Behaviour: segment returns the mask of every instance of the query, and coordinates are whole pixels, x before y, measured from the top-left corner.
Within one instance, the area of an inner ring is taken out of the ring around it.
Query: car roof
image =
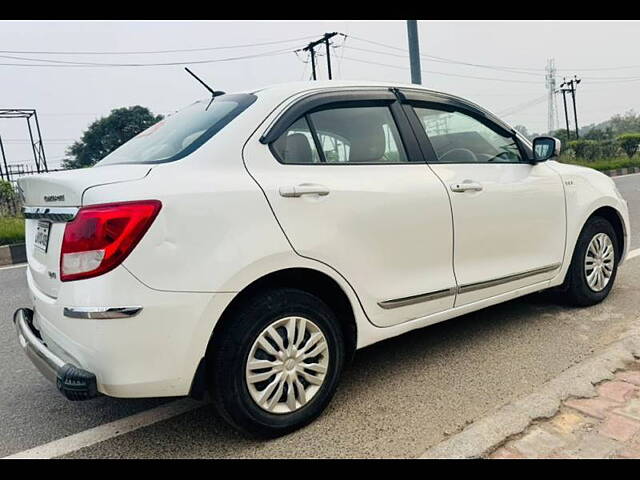
[[[393,87],[398,88],[413,89],[417,89],[436,94],[455,97],[454,96],[441,92],[426,88],[420,85],[405,83],[378,81],[356,80],[320,80],[316,81],[302,81],[288,82],[266,86],[246,93],[259,93],[263,95],[292,95],[309,91],[351,87],[352,88],[383,87],[389,88]]]

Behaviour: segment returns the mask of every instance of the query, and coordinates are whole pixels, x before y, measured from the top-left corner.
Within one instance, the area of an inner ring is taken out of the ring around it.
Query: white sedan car
[[[358,348],[530,293],[555,287],[574,305],[587,306],[602,301],[609,293],[629,245],[628,209],[612,180],[595,170],[555,162],[560,142],[550,137],[538,137],[532,143],[486,110],[461,98],[410,85],[333,81],[289,83],[246,93],[225,94],[198,101],[136,136],[91,168],[20,178],[25,208],[29,288],[33,306],[17,310],[14,317],[20,343],[35,365],[70,400],[83,400],[102,394],[115,397],[204,396],[207,391],[222,417],[239,430],[259,436],[278,436],[305,425],[321,414],[335,392],[344,365]]]

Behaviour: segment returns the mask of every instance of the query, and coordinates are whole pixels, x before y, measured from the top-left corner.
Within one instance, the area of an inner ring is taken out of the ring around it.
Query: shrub
[[[640,144],[640,133],[627,133],[627,134],[618,135],[617,139],[621,147],[630,159],[636,153]]]
[[[589,160],[594,160],[600,156],[599,147],[599,142],[592,140],[587,140],[581,139],[568,142],[569,148],[575,152],[575,157],[584,159]]]

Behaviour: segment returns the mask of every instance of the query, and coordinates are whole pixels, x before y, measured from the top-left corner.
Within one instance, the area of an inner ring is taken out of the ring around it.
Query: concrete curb
[[[13,244],[15,245],[0,246],[0,266],[11,265],[21,263],[23,263],[27,261],[25,244]]]
[[[624,338],[616,342],[599,354],[565,371],[557,377],[543,385],[538,391],[503,407],[495,413],[476,421],[461,432],[428,449],[420,458],[479,458],[489,454],[512,436],[521,433],[536,419],[552,417],[559,409],[562,402],[570,396],[581,397],[596,397],[595,384],[607,379],[612,379],[616,370],[622,369],[636,357],[640,359],[640,325],[637,324],[624,334]]]
[[[632,167],[628,168],[625,168],[615,169],[603,171],[605,174],[611,177],[621,176],[631,174],[640,173],[640,167]]]

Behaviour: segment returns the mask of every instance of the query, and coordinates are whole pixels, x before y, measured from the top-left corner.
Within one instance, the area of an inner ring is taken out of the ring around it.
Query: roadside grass
[[[611,158],[593,160],[589,160],[580,158],[574,158],[563,155],[559,157],[559,162],[578,165],[593,168],[597,170],[604,171],[614,169],[636,167],[640,167],[640,156],[636,155],[630,159],[626,156],[622,156]]]
[[[23,217],[0,217],[0,245],[7,245],[19,243],[24,243],[24,226],[25,222]]]

